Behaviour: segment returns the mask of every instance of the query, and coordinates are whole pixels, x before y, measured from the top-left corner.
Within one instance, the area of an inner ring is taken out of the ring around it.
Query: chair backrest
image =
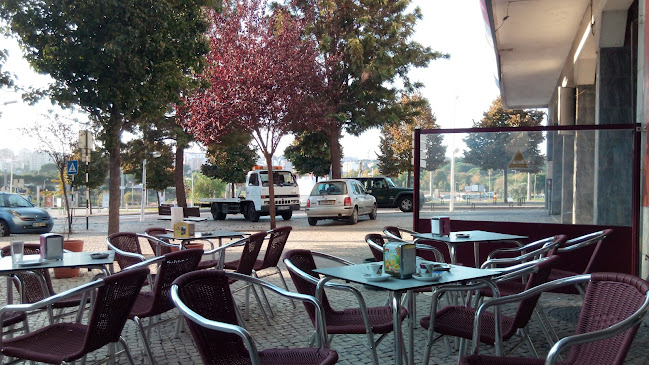
[[[158,268],[153,291],[153,303],[151,307],[151,311],[147,313],[147,317],[164,313],[174,308],[170,295],[170,290],[173,283],[178,277],[186,273],[195,271],[202,257],[203,253],[203,249],[188,249],[166,254],[164,260]]]
[[[171,247],[167,246],[162,246],[158,247],[156,241],[148,239],[148,241],[154,254],[158,254],[159,249],[159,255],[163,255],[167,254],[171,252]],[[160,235],[168,233],[167,229],[159,227],[150,227],[145,230],[145,234],[158,238],[159,234]],[[166,239],[162,241],[168,242]]]
[[[259,270],[272,267],[276,267],[278,263],[281,258],[284,248],[286,244],[292,228],[291,226],[283,226],[270,231],[269,237],[269,241],[267,247],[264,257],[262,265]]]
[[[201,270],[182,275],[173,282],[178,286],[178,297],[184,304],[199,315],[210,320],[222,322],[234,325],[238,325],[236,313],[236,305],[233,300],[229,284],[229,280],[222,270]],[[235,334],[208,329],[188,319],[186,322],[195,341],[196,345],[204,364],[239,364],[246,363],[238,359],[249,359],[249,353],[240,337]]]
[[[403,238],[401,234],[401,229],[400,231],[399,227],[393,226],[385,226],[384,229],[385,234],[389,233],[398,238]]]
[[[288,250],[284,255],[284,259],[287,260],[298,269],[314,278],[319,279],[321,276],[313,271],[317,268],[311,251],[302,249]],[[300,275],[289,270],[290,275],[298,293],[316,297],[316,284],[313,283],[301,277]],[[326,317],[328,313],[332,313],[333,311],[325,293],[323,291],[321,300]],[[315,321],[315,307],[309,303],[304,302],[304,305],[308,314],[312,321]]]
[[[649,289],[649,283],[633,275],[614,273],[593,273],[587,288],[576,330],[576,334],[582,334],[607,328],[627,318],[640,308],[645,300]],[[619,364],[623,364],[626,355],[639,327],[639,323],[625,331],[611,338],[572,346],[566,363]]]
[[[108,242],[120,250],[141,255],[142,253],[138,237],[136,233],[126,232],[118,232],[110,235],[107,237]],[[121,270],[142,261],[135,258],[126,256],[116,253],[115,258]]]
[[[83,347],[76,356],[80,357],[84,354],[98,349],[108,344],[119,341],[120,335],[135,301],[149,272],[149,268],[139,268],[114,274],[99,280],[104,280],[104,285],[98,288],[88,324],[88,329]]]
[[[517,329],[525,327],[530,320],[541,294],[541,293],[538,294],[525,299],[520,302],[514,318],[512,327],[508,331],[512,335]],[[532,288],[547,282],[552,268],[558,261],[558,257],[554,256],[553,257],[541,259],[537,265],[538,271],[530,275],[526,284],[525,290]]]
[[[384,258],[383,253],[383,249],[379,250],[377,246],[383,247],[385,244],[384,235],[371,233],[365,236],[365,240],[368,244],[374,258],[377,262],[381,262]]]
[[[567,238],[565,235],[557,235],[538,240],[527,244],[521,247],[517,248],[498,249],[489,254],[488,259],[480,266],[483,268],[493,268],[505,266],[509,266],[544,257],[556,250],[557,247],[565,242]]]
[[[611,229],[607,229],[591,233],[568,240],[564,244],[560,245],[555,251],[555,254],[568,259],[573,252],[579,251],[577,255],[583,255],[582,249],[591,248],[593,244],[595,244],[588,262],[583,270],[577,268],[576,272],[580,274],[588,274],[592,272],[595,262],[603,244],[604,239],[614,231]]]
[[[44,292],[41,282],[37,276],[28,272],[20,272],[13,274],[18,278],[19,282],[14,281],[17,291],[21,292],[20,286],[22,286],[22,303],[34,303],[55,294],[48,269],[36,269],[33,271],[38,271],[44,279],[47,287],[47,292]],[[40,254],[40,244],[34,244],[26,243],[24,246],[23,251],[25,255],[31,255]],[[1,257],[11,256],[11,246],[6,246],[1,249]]]
[[[246,275],[251,275],[256,261],[265,238],[267,232],[263,231],[251,235],[247,239],[242,252],[236,271],[238,273]]]

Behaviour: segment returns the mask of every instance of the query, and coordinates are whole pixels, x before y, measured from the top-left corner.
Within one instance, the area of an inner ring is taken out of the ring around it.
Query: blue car
[[[28,201],[18,194],[0,192],[0,236],[7,236],[13,233],[47,233],[51,231],[53,227],[53,220],[47,211],[34,206]]]

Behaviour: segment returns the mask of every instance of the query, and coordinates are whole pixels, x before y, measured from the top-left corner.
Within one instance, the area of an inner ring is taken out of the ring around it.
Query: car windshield
[[[32,207],[34,206],[25,199],[19,195],[15,194],[2,194],[0,197],[0,206],[9,208],[9,207],[13,208],[24,207]]]
[[[346,183],[344,182],[323,182],[315,185],[310,195],[343,195],[347,194]]]
[[[385,179],[387,183],[388,187],[392,188],[396,187],[395,183],[389,178],[387,176]]]
[[[274,183],[275,186],[297,186],[297,182],[295,181],[294,177],[290,171],[273,171]],[[263,186],[268,186],[268,171],[261,171],[259,175]]]

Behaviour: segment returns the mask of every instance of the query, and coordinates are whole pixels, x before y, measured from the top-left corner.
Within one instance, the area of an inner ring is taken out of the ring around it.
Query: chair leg
[[[134,361],[129,348],[125,340],[120,335],[119,341],[123,348],[125,352],[126,356],[128,360],[131,365],[135,365]]]
[[[559,341],[558,335],[556,333],[547,314],[544,309],[544,307],[539,304],[537,304],[536,309],[538,309],[538,312],[543,319],[543,322],[546,324],[553,342],[552,345],[557,342]]]
[[[287,291],[290,291],[288,287],[284,277],[281,270],[279,267],[275,267],[276,270],[284,287]],[[296,305],[294,300],[290,298],[293,308],[296,309]]]
[[[539,355],[533,344],[530,335],[529,337],[529,332],[524,328],[522,328],[521,331],[522,335],[523,335],[526,342],[531,351],[533,352],[536,358],[539,358]]]
[[[137,317],[132,318],[137,325],[142,338],[143,343],[150,363],[153,365],[157,364],[156,363],[153,353],[150,346],[149,339],[146,334],[147,330],[144,327],[142,321],[139,317],[135,316]]]
[[[274,314],[271,307],[264,290],[263,287],[259,287],[261,294],[261,295],[265,302],[269,312],[270,317],[273,318],[274,318]],[[253,271],[252,274],[253,277],[258,278],[259,278],[255,271]]]
[[[378,357],[376,349],[376,343],[374,342],[373,335],[372,331],[368,331],[367,336],[368,344],[369,348],[372,353],[372,361],[373,365],[378,365]]]
[[[176,320],[175,335],[175,339],[179,338],[180,333],[183,329],[184,325],[183,323],[184,317],[181,315],[179,315],[177,321]]]
[[[250,286],[250,288],[254,295],[259,306],[266,323],[269,327],[271,325],[268,317],[261,302],[260,298],[254,286]],[[247,314],[249,309],[249,308],[247,306],[246,311]]]

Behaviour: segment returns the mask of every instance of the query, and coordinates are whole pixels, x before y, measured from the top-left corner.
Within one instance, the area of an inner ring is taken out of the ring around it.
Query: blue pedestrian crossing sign
[[[78,160],[69,160],[67,164],[67,174],[70,175],[74,175],[78,174]]]

